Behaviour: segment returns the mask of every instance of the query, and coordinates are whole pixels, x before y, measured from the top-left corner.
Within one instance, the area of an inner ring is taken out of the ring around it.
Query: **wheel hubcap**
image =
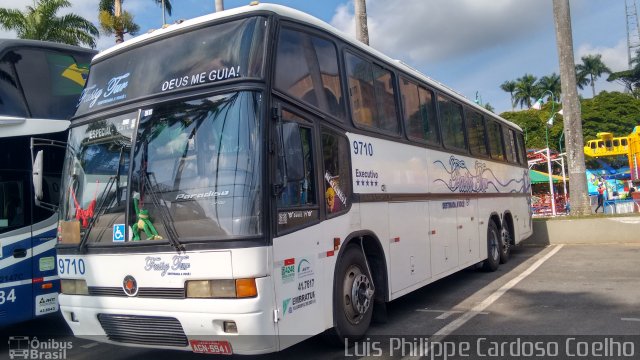
[[[499,252],[499,247],[497,234],[493,231],[491,233],[492,235],[490,241],[490,251],[493,258],[494,259],[498,259],[500,255]]]
[[[374,292],[372,286],[371,281],[367,275],[363,273],[359,267],[352,265],[345,274],[345,280],[343,284],[344,304],[344,309],[347,319],[353,324],[358,324],[370,307]]]

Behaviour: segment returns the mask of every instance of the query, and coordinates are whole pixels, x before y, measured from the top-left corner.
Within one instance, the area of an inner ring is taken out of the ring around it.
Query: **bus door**
[[[318,178],[316,156],[318,147],[313,124],[308,118],[283,108],[277,128],[280,147],[279,152],[295,149],[303,156],[298,157],[297,169],[290,169],[291,164],[285,165],[285,157],[278,153],[275,178],[277,234],[273,240],[273,250],[274,264],[273,273],[278,314],[278,329],[281,350],[310,336],[305,334],[316,334],[324,329],[323,317],[318,294],[322,274],[318,265],[318,254],[323,235],[321,227],[317,184]]]
[[[34,183],[41,182],[40,186],[32,187],[42,189],[37,200],[35,194],[29,197],[32,208],[32,224],[31,228],[32,242],[32,284],[34,316],[39,316],[53,313],[58,311],[57,295],[60,289],[59,281],[57,275],[57,266],[55,252],[56,237],[58,217],[56,211],[60,196],[60,184],[66,144],[57,140],[31,138],[31,153],[36,154],[41,151],[41,162],[42,166],[35,170],[43,174],[40,180],[33,179]],[[60,135],[55,138],[64,137]]]
[[[31,234],[29,220],[29,210],[28,206],[29,192],[28,172],[13,170],[0,170],[0,327],[10,324],[30,319],[32,315],[31,260]]]

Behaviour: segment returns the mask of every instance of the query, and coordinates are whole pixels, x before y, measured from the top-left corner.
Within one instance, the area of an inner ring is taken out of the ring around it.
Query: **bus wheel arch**
[[[364,336],[372,320],[374,308],[388,300],[386,263],[383,250],[378,239],[372,233],[364,231],[351,234],[341,246],[334,273],[332,304],[333,322],[334,327],[331,332],[334,339],[343,344],[345,339],[356,340]]]

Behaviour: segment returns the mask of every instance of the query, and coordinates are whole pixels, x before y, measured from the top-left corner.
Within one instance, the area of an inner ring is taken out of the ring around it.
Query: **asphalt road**
[[[464,270],[394,301],[387,306],[388,318],[386,322],[373,324],[365,341],[349,348],[328,346],[321,336],[316,336],[277,354],[241,358],[246,359],[307,359],[378,358],[420,358],[432,359],[479,358],[478,350],[485,356],[494,342],[512,345],[521,340],[525,343],[539,341],[547,358],[568,358],[567,350],[576,358],[614,358],[614,356],[597,357],[597,351],[631,351],[629,346],[633,345],[633,357],[626,357],[624,352],[619,358],[640,358],[640,245],[556,245],[545,248],[533,247],[518,247],[513,250],[511,262],[503,265],[495,273],[486,273],[471,269]],[[8,341],[10,336],[37,337],[40,342],[70,343],[72,347],[63,354],[67,359],[80,360],[118,359],[122,360],[145,359],[214,359],[218,357],[182,352],[122,347],[73,338],[65,323],[57,317],[50,317],[0,330],[0,358],[9,359]],[[553,344],[560,347],[558,356],[548,352]],[[447,348],[447,344],[458,347],[462,343],[471,343],[470,348]],[[491,357],[489,353],[487,358],[514,358],[513,354]],[[442,346],[425,353],[428,344]],[[515,350],[529,351],[519,342]],[[601,344],[605,350],[593,349],[593,343]],[[611,342],[621,343],[617,348]]]

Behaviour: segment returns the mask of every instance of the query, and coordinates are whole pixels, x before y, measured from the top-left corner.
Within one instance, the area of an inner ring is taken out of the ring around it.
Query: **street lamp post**
[[[533,107],[534,109],[539,110],[541,109],[543,101],[543,97],[548,93],[550,95],[552,103],[552,114],[549,120],[545,123],[546,139],[546,154],[548,169],[549,186],[550,192],[552,213],[553,217],[557,215],[556,211],[555,200],[555,192],[553,186],[552,168],[551,164],[549,144],[549,126],[553,124],[553,120],[555,115],[555,97],[553,93],[549,90],[545,90],[541,96],[536,102]]]

